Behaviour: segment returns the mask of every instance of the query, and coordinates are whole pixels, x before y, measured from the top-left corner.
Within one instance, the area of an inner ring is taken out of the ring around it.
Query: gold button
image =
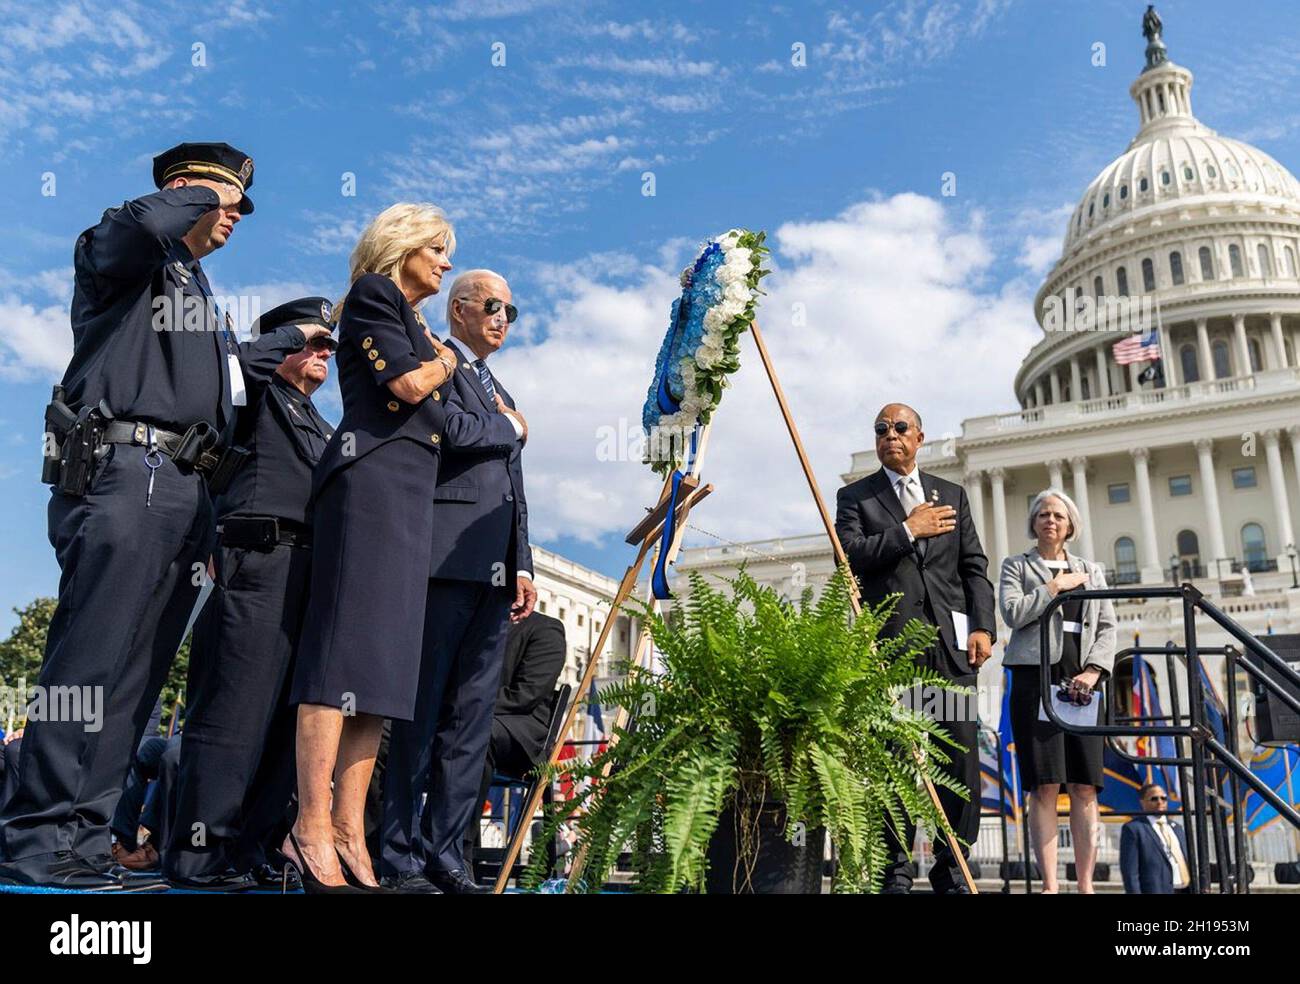
[[[440,436],[437,434],[431,434],[431,442],[437,445],[440,441]]]
[[[432,395],[434,400],[436,401],[440,400],[440,392],[434,391]]]
[[[370,349],[373,342],[372,337],[367,336],[362,343],[362,348],[367,350]]]
[[[374,368],[378,371],[382,371],[386,366],[386,362],[381,359],[374,363]]]
[[[389,411],[394,412],[398,411],[399,405],[397,401],[390,401],[387,405]]]
[[[371,349],[368,354],[368,358],[373,361],[377,359],[379,354],[377,349]]]

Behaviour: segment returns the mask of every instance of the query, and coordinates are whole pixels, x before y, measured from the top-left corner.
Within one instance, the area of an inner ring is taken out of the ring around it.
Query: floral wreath
[[[693,263],[681,273],[682,294],[672,305],[671,324],[658,353],[654,375],[643,411],[642,424],[650,440],[646,458],[656,472],[665,475],[685,458],[685,437],[709,421],[729,383],[727,376],[739,369],[739,337],[754,321],[760,279],[770,272],[761,265],[769,250],[764,244],[766,233],[735,228],[707,243]]]

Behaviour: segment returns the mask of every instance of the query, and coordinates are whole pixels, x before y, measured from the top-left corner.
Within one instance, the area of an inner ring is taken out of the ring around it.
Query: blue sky
[[[227,140],[255,158],[257,211],[205,265],[219,292],[257,297],[263,309],[302,293],[341,294],[356,233],[381,207],[401,199],[437,202],[458,227],[457,267],[492,267],[510,278],[522,320],[494,364],[533,428],[525,463],[536,542],[614,575],[631,559],[621,539],[658,488],[645,466],[599,455],[601,429],[634,429],[679,270],[702,239],[736,225],[767,229],[777,250],[761,319],[826,496],[832,496],[878,405],[901,398],[922,406],[931,440],[969,417],[1011,408],[1011,374],[1036,335],[1028,301],[1058,252],[1066,214],[1090,179],[1125,148],[1137,125],[1127,88],[1142,66],[1141,3],[962,0],[862,4],[628,3],[461,0],[433,5],[234,2],[219,4],[0,4],[0,181],[7,190],[0,241],[0,628],[12,624],[9,608],[56,589],[58,572],[45,536],[46,488],[38,483],[41,409],[71,347],[67,320],[73,240],[108,207],[149,191],[150,157],[180,140]],[[1171,58],[1194,71],[1193,109],[1209,127],[1256,144],[1290,167],[1300,160],[1300,7],[1280,1],[1232,5],[1186,0],[1159,4]],[[718,417],[705,474],[720,490],[697,514],[691,544],[810,532],[817,522],[751,348]],[[317,399],[329,419],[341,413],[332,381]],[[940,196],[944,173],[956,175],[956,195]],[[1094,43],[1106,45],[1106,65],[1092,65]],[[355,175],[356,195],[343,195],[344,174]],[[793,45],[802,44],[807,64],[792,65]],[[654,172],[655,195],[644,196],[645,172]]]

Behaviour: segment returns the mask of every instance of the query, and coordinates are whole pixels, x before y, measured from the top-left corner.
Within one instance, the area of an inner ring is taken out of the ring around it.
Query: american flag
[[[1132,363],[1156,360],[1160,359],[1160,348],[1157,333],[1153,330],[1145,335],[1134,334],[1113,345],[1113,353],[1117,364],[1122,366]]]

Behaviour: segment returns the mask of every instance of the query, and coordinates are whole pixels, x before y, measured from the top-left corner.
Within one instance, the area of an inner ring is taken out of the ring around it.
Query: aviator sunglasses
[[[483,307],[484,312],[489,315],[494,315],[504,307],[506,314],[507,323],[513,324],[516,320],[518,316],[518,309],[513,305],[494,297],[489,297],[484,300]]]

